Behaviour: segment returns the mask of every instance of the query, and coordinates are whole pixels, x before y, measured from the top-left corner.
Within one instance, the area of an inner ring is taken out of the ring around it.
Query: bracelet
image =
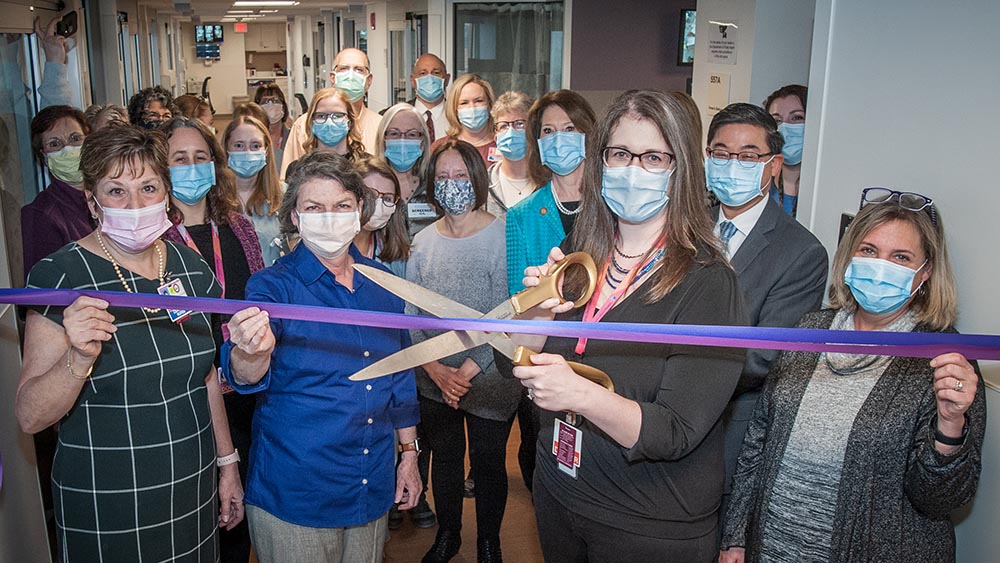
[[[72,353],[72,346],[67,352],[66,361],[66,365],[69,375],[78,380],[85,380],[91,376],[93,369],[93,365],[92,363],[86,373],[81,376],[75,373],[72,367],[71,357]]]
[[[238,448],[233,453],[226,456],[221,457],[217,457],[216,463],[217,467],[221,467],[239,462],[241,459],[239,455]]]
[[[936,441],[942,444],[950,446],[960,446],[964,444],[968,431],[968,425],[966,424],[963,428],[962,435],[959,437],[953,437],[942,434],[935,426],[934,434]]]

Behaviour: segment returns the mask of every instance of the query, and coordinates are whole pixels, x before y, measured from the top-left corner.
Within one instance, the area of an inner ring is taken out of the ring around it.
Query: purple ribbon
[[[576,338],[653,343],[861,354],[929,358],[955,351],[969,359],[1000,360],[1000,336],[905,332],[851,331],[757,327],[628,323],[436,318],[432,317],[325,307],[193,297],[168,296],[92,290],[0,289],[0,303],[19,305],[42,305],[67,306],[81,296],[103,299],[113,306],[181,309],[230,315],[249,307],[258,307],[276,318],[386,328],[436,330],[457,330],[517,333]]]

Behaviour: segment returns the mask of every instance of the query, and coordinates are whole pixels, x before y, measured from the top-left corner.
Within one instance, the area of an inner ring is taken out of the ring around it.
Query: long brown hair
[[[159,130],[164,133],[168,141],[178,129],[185,128],[195,129],[202,136],[210,150],[216,173],[216,183],[209,191],[206,197],[208,219],[220,225],[229,225],[229,213],[240,211],[240,204],[237,193],[235,174],[229,169],[224,152],[218,140],[204,124],[198,120],[181,116],[172,118],[164,123]],[[184,215],[178,210],[181,223]],[[168,150],[168,165],[169,163],[169,148]]]
[[[228,142],[231,135],[238,126],[245,124],[255,128],[264,136],[264,148],[266,155],[266,164],[256,175],[253,190],[247,201],[244,211],[247,215],[263,215],[263,205],[268,205],[268,215],[276,214],[281,202],[282,192],[277,173],[277,165],[270,136],[265,125],[257,119],[250,115],[242,115],[233,118],[223,133],[222,142],[223,149],[226,153],[226,159],[228,164]]]
[[[596,116],[590,104],[579,94],[570,90],[556,90],[545,94],[532,105],[528,113],[526,126],[527,154],[529,170],[529,175],[535,185],[542,186],[551,180],[552,172],[548,167],[542,164],[538,144],[541,133],[542,115],[548,107],[555,105],[563,109],[577,130],[590,138],[596,127]]]
[[[588,252],[599,264],[610,258],[617,233],[617,220],[601,195],[604,166],[602,151],[607,146],[612,131],[625,116],[649,120],[657,126],[673,152],[676,160],[669,187],[670,200],[667,209],[667,219],[662,234],[665,239],[665,253],[663,264],[653,275],[645,300],[650,303],[659,301],[680,283],[694,264],[724,261],[704,197],[706,186],[701,139],[693,127],[685,109],[677,99],[659,91],[645,90],[630,90],[617,97],[608,108],[606,116],[600,121],[594,134],[588,136],[586,163],[582,189],[581,210],[571,237],[572,248]],[[580,276],[572,276],[569,289],[578,294],[583,282]]]
[[[302,147],[304,153],[311,153],[318,145],[318,140],[312,131],[313,116],[319,102],[327,98],[338,97],[346,107],[349,127],[347,138],[347,152],[344,156],[353,162],[356,162],[367,156],[363,143],[355,112],[350,100],[343,91],[333,87],[329,87],[320,90],[315,94],[308,109],[306,120],[307,136]]]
[[[386,225],[382,229],[384,236],[384,245],[379,257],[382,262],[388,263],[400,260],[406,260],[410,254],[411,246],[405,211],[397,208],[403,205],[399,183],[395,173],[387,161],[377,157],[370,157],[359,162],[354,166],[362,179],[371,174],[376,174],[387,179],[392,183],[397,200],[397,206]],[[373,197],[372,213],[377,202]]]

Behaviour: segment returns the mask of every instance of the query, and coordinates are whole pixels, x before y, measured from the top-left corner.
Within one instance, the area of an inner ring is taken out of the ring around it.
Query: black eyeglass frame
[[[891,201],[895,199],[896,205],[902,209],[915,212],[925,211],[931,219],[933,225],[937,227],[937,220],[935,207],[933,203],[933,199],[921,194],[913,192],[895,190],[888,188],[875,186],[863,189],[861,195],[861,201],[859,207],[859,211],[867,204],[883,204]],[[909,206],[903,204],[902,200],[904,196],[916,197],[924,203],[918,207]],[[876,201],[868,199],[868,194],[874,190],[878,190],[889,193],[884,199]]]

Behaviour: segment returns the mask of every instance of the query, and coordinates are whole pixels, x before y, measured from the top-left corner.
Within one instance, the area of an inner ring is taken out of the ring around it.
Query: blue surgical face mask
[[[444,78],[429,74],[416,78],[416,94],[421,100],[432,103],[436,102],[444,96]]]
[[[172,187],[172,195],[187,205],[194,205],[203,199],[216,182],[215,162],[210,161],[204,163],[189,165],[170,166],[170,175]]]
[[[349,131],[349,123],[347,119],[336,121],[329,119],[321,123],[312,123],[312,132],[323,144],[329,147],[334,147],[340,143],[347,135]]]
[[[479,131],[486,125],[489,119],[489,109],[485,106],[459,108],[458,112],[459,120],[462,126],[471,131]]]
[[[794,166],[801,163],[802,157],[805,123],[792,124],[786,123],[782,123],[778,125],[778,130],[785,142],[782,151],[785,164]]]
[[[344,92],[348,97],[351,103],[357,102],[364,96],[367,77],[360,74],[352,70],[347,70],[341,72],[335,73],[334,86]]]
[[[249,178],[254,176],[266,166],[267,160],[266,151],[235,151],[228,154],[228,165],[234,172],[238,176],[242,178]]]
[[[916,290],[911,290],[915,275],[927,262],[915,270],[883,259],[863,257],[854,257],[845,271],[844,280],[859,306],[870,313],[877,314],[889,313],[897,310],[909,300]]]
[[[631,223],[642,223],[654,217],[664,209],[669,201],[668,188],[672,170],[664,170],[656,172],[648,171],[639,166],[611,167],[605,166],[603,171],[602,196],[613,213],[621,219]]]
[[[423,153],[422,140],[418,139],[387,139],[385,142],[385,157],[390,162],[394,169],[400,172],[404,172],[410,170]]]
[[[475,202],[475,193],[471,180],[465,179],[449,179],[435,181],[435,199],[444,211],[451,215],[463,215],[471,210]]]
[[[564,131],[559,131],[538,140],[540,155],[542,164],[546,166],[555,174],[565,176],[576,170],[585,158],[585,147],[586,137],[583,133]]]
[[[498,151],[502,154],[504,158],[513,161],[519,161],[524,159],[527,151],[526,134],[524,130],[518,130],[508,126],[508,129],[497,135],[496,143]]]
[[[762,194],[761,182],[765,165],[770,161],[758,161],[749,167],[745,166],[750,163],[741,162],[734,158],[718,164],[711,157],[706,157],[705,166],[707,187],[713,192],[722,204],[731,207],[739,207],[749,202]]]

